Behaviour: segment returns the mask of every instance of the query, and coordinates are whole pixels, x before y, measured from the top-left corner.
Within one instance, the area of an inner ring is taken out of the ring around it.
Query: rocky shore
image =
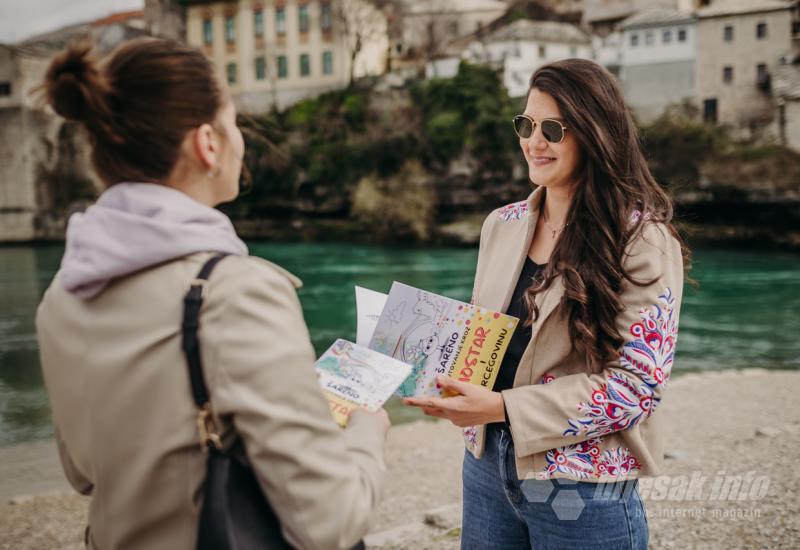
[[[658,412],[666,418],[666,467],[662,477],[642,481],[652,548],[796,548],[800,537],[800,481],[796,458],[800,443],[800,407],[796,406],[800,387],[800,372],[747,369],[675,376]],[[388,474],[384,497],[366,541],[370,548],[458,549],[460,530],[460,474],[463,451],[459,431],[447,423],[422,421],[391,428],[387,453]],[[88,499],[67,492],[51,440],[0,449],[0,549],[81,548]],[[700,479],[703,491],[659,490],[658,487],[679,488],[691,479]]]

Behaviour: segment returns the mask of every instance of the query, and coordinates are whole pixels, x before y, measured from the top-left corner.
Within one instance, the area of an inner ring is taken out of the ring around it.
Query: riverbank
[[[800,372],[748,369],[677,376],[672,382],[658,413],[665,417],[667,462],[664,473],[672,486],[680,485],[680,476],[698,475],[707,480],[700,500],[676,500],[681,494],[661,495],[653,488],[645,498],[653,548],[704,548],[793,547],[800,538],[800,476],[795,459],[800,443],[800,409],[795,402],[800,390]],[[392,427],[388,441],[388,472],[384,499],[375,516],[367,544],[372,548],[404,548],[453,549],[458,547],[460,520],[460,464],[463,450],[458,430],[445,423],[423,421]],[[65,487],[51,440],[0,449],[0,549],[79,548],[88,500],[80,496],[61,493]],[[739,491],[713,500],[708,497],[716,477],[743,476],[745,485],[761,475],[765,494],[750,490],[746,498],[738,501]]]

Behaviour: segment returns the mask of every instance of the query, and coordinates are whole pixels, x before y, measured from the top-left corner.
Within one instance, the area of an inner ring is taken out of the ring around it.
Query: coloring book
[[[488,388],[492,388],[518,319],[399,283],[394,281],[369,345],[371,349],[399,360],[411,366],[411,373],[395,392],[402,397],[419,396],[440,396],[441,392],[436,386],[435,377],[441,374]]]
[[[315,364],[318,379],[329,402],[335,420],[342,426],[346,425],[350,414],[355,408],[363,407],[374,411],[381,407],[408,375],[411,371],[411,367],[403,362],[339,338],[319,359]]]

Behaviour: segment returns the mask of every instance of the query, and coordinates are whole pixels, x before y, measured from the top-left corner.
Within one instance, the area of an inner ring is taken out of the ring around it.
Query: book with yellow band
[[[369,345],[371,349],[399,360],[411,366],[412,371],[395,392],[402,397],[419,396],[440,396],[441,392],[436,386],[435,376],[443,375],[491,389],[514,330],[519,322],[516,318],[395,282],[392,286]]]

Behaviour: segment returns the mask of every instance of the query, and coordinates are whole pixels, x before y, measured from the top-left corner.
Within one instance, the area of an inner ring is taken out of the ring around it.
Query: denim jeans
[[[465,453],[463,468],[463,511],[461,549],[523,549],[532,548],[537,550],[593,548],[638,550],[647,548],[649,534],[644,507],[638,492],[638,484],[635,480],[605,483],[583,482],[565,479],[519,481],[516,474],[513,442],[509,431],[503,426],[491,425],[487,428],[485,453],[481,459],[475,459],[469,452]]]

